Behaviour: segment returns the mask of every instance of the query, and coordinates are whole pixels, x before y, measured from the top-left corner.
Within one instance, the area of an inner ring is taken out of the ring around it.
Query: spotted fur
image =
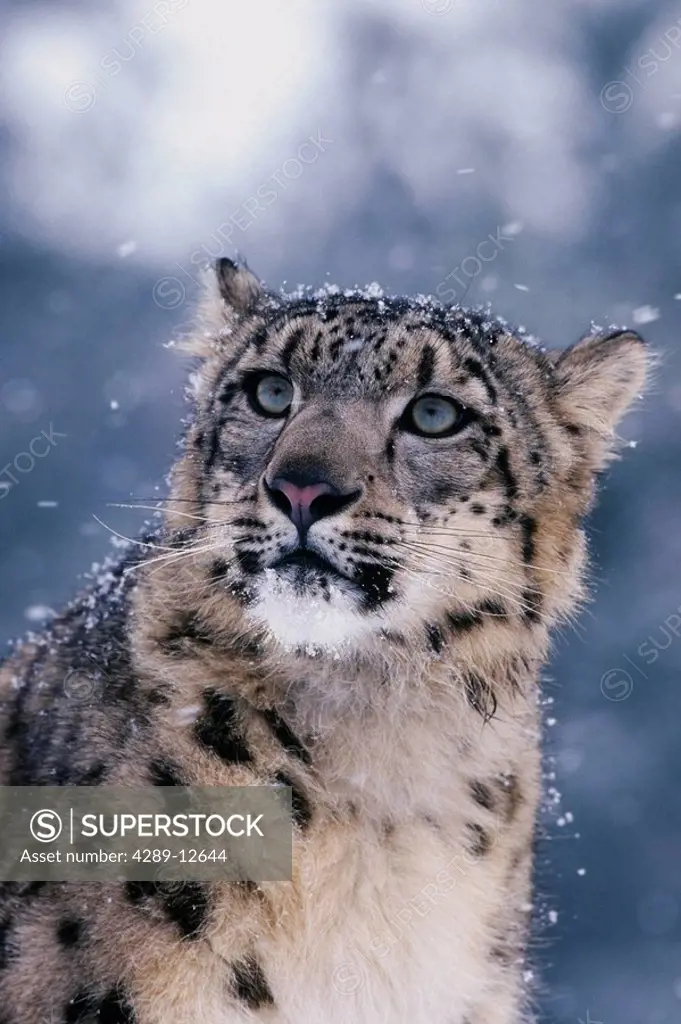
[[[593,500],[594,477],[613,454],[614,427],[644,383],[647,356],[638,335],[620,330],[587,338],[563,353],[547,352],[486,315],[368,292],[285,297],[268,294],[248,270],[221,259],[188,349],[197,362],[192,379],[193,416],[174,473],[162,534],[151,536],[55,620],[46,635],[21,643],[2,668],[1,781],[18,785],[132,783],[154,786],[283,783],[293,789],[294,875],[290,883],[164,886],[139,882],[96,886],[5,883],[0,893],[0,1015],[3,1023],[228,1024],[249,1020],[285,1024],[517,1024],[531,1020],[531,994],[524,983],[533,830],[540,789],[537,683],[552,626],[571,612],[582,596],[585,555],[582,521]],[[423,393],[455,402],[457,428],[442,438],[414,433],[408,412]],[[292,404],[283,416],[264,416],[252,395],[262,372],[277,373],[292,385]],[[307,533],[297,526],[279,480],[324,487]]]

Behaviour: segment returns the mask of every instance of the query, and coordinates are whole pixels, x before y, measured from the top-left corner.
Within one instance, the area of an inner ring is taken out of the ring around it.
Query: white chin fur
[[[354,646],[376,631],[376,617],[358,614],[354,597],[333,583],[328,588],[329,600],[324,599],[321,587],[313,583],[304,590],[297,588],[290,580],[273,570],[266,570],[257,587],[257,600],[249,607],[248,616],[258,625],[264,625],[275,639],[286,648],[304,648],[309,651],[338,651],[349,646]]]

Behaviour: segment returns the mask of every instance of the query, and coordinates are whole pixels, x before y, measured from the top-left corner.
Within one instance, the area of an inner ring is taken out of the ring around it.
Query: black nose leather
[[[303,477],[299,474],[292,473],[277,475],[269,484],[265,481],[265,488],[271,502],[293,522],[300,534],[304,535],[315,522],[341,511],[359,497],[359,491],[344,493],[327,480],[310,478],[307,474]]]

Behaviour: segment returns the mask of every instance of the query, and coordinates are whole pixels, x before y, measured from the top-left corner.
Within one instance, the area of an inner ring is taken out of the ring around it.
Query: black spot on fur
[[[261,351],[265,347],[268,337],[268,333],[266,327],[260,325],[249,338],[249,343],[255,347],[257,351]]]
[[[323,331],[318,331],[314,339],[312,348],[310,354],[310,362],[314,364],[318,362],[319,360],[321,350],[321,346],[324,336]]]
[[[565,424],[565,430],[570,434],[574,436],[581,436],[582,432],[582,428],[578,425],[573,424],[569,423],[570,424]]]
[[[135,906],[138,906],[146,900],[155,896],[158,891],[157,885],[151,881],[144,881],[138,880],[136,881],[129,881],[125,883],[124,890],[127,900]]]
[[[225,559],[217,558],[212,562],[209,573],[210,582],[217,583],[222,582],[225,578],[229,569],[229,564]]]
[[[61,946],[67,949],[76,946],[80,943],[83,936],[84,928],[83,922],[76,918],[65,918],[59,924],[57,928],[57,939]]]
[[[456,489],[457,481],[438,480],[436,479],[426,482],[425,487],[425,492],[422,492],[421,497],[433,503],[442,504],[450,498]]]
[[[478,613],[482,616],[488,616],[502,620],[507,620],[507,611],[505,606],[501,601],[493,599],[485,599],[476,606]]]
[[[435,365],[435,352],[431,345],[424,345],[421,354],[417,371],[417,388],[420,390],[426,389],[432,381]]]
[[[306,764],[311,764],[311,755],[307,749],[277,712],[273,709],[266,709],[262,713],[269,726],[279,742],[285,750]]]
[[[486,599],[478,604],[470,611],[457,613],[451,612],[447,614],[447,625],[455,632],[460,633],[469,631],[474,628],[483,625],[487,617],[492,617],[499,620],[507,620],[507,614],[506,608],[500,601],[493,599]]]
[[[179,929],[184,938],[195,939],[199,937],[208,917],[209,899],[209,892],[207,884],[202,882],[186,882],[179,891],[170,883],[170,892],[159,892],[159,899],[166,915]]]
[[[394,596],[391,591],[394,574],[393,568],[371,562],[359,562],[354,575],[354,579],[363,592],[363,606],[365,611],[372,611],[389,600]]]
[[[474,502],[470,507],[471,511],[474,515],[481,515],[485,514],[486,510],[485,506],[478,502]]]
[[[165,887],[163,883],[148,881],[130,881],[125,883],[124,890],[128,901],[137,908],[154,903],[161,907],[166,917],[177,927],[184,938],[197,939],[207,919],[209,904],[209,890],[207,884],[202,882],[185,882],[181,889],[177,889],[176,885],[170,881]]]
[[[253,759],[237,721],[235,701],[227,695],[209,689],[204,692],[205,711],[195,723],[194,734],[199,743],[211,750],[226,763],[248,763]]]
[[[459,633],[466,632],[481,624],[481,617],[475,612],[462,612],[460,613],[447,613],[447,624],[454,632]]]
[[[505,526],[515,521],[518,517],[516,512],[507,505],[499,514],[492,519],[492,525],[496,527]]]
[[[146,695],[149,703],[156,706],[167,706],[171,703],[169,697],[161,691],[157,689],[148,690]]]
[[[134,1024],[135,1018],[134,1010],[124,993],[121,987],[109,991],[100,1004],[96,1014],[97,1024]]]
[[[402,524],[402,520],[397,517],[381,512],[365,512],[361,514],[366,518],[378,519],[393,524]]]
[[[490,835],[483,827],[476,823],[468,823],[467,829],[471,837],[470,846],[470,852],[477,857],[482,857],[490,850],[492,844]]]
[[[252,1010],[257,1010],[274,1004],[274,999],[261,966],[254,957],[248,956],[232,965],[234,991],[238,999],[245,1003]]]
[[[479,457],[485,461],[488,461],[489,457],[489,447],[487,443],[477,438],[471,438],[468,442],[470,449],[476,453]]]
[[[489,785],[479,781],[471,781],[470,786],[471,794],[475,802],[480,806],[489,811],[494,811],[496,804],[495,797]]]
[[[280,356],[283,366],[288,370],[290,366],[293,356],[305,333],[303,327],[298,327],[292,331],[283,348]]]
[[[173,763],[165,759],[154,759],[149,766],[149,776],[151,781],[154,786],[172,786],[174,787],[186,785],[181,776],[179,767]]]
[[[342,530],[340,536],[353,540],[362,541],[379,545],[391,545],[395,543],[394,539],[387,538],[380,534],[369,530]]]
[[[220,438],[221,426],[216,426],[211,429],[206,438],[205,447],[205,466],[206,470],[212,469],[216,462],[220,453]]]
[[[245,607],[252,603],[254,596],[251,589],[244,581],[237,580],[230,584],[229,590],[231,594],[239,603]]]
[[[176,656],[188,653],[193,645],[200,646],[209,646],[213,641],[213,637],[196,612],[190,611],[179,614],[169,628],[165,636],[159,642],[161,649],[170,656]]]
[[[289,775],[283,772],[278,772],[275,777],[276,781],[281,785],[290,787],[292,791],[292,814],[294,822],[301,830],[305,830],[310,824],[312,817],[312,807],[306,795],[303,791]]]
[[[265,523],[258,519],[252,516],[238,516],[230,522],[232,526],[243,528],[249,528],[257,530],[261,530],[265,529]]]
[[[508,501],[512,501],[517,497],[518,491],[517,482],[511,470],[510,465],[508,449],[504,447],[499,450],[496,463],[498,471],[502,479]]]
[[[241,549],[236,552],[236,559],[243,574],[247,576],[255,575],[260,569],[260,556],[256,551]]]
[[[519,521],[522,535],[522,551],[523,559],[526,564],[531,564],[534,558],[535,552],[535,536],[537,528],[536,520],[531,516],[522,514]]]
[[[534,624],[541,621],[542,595],[535,589],[527,589],[522,592],[523,616],[526,622],[530,624]]]
[[[428,642],[435,653],[440,653],[444,646],[445,640],[441,629],[437,626],[429,623],[426,627],[426,633]]]
[[[64,1020],[65,1024],[82,1024],[91,1019],[98,1007],[98,1000],[85,990],[80,990],[67,1004],[64,1013]]]
[[[487,681],[477,674],[471,672],[465,678],[464,684],[466,697],[469,704],[475,711],[483,717],[484,722],[490,721],[495,715],[497,708],[497,700],[492,687]]]

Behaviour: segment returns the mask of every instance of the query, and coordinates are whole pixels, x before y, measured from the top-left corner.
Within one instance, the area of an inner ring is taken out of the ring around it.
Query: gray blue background
[[[10,463],[44,430],[66,434],[0,497],[0,634],[19,635],[72,594],[82,574],[112,551],[110,530],[134,535],[147,514],[110,505],[161,494],[183,411],[184,365],[164,344],[188,325],[196,292],[192,253],[243,254],[269,285],[381,283],[389,292],[437,292],[446,276],[464,302],[483,302],[553,345],[567,345],[595,323],[634,324],[664,356],[655,386],[644,405],[622,426],[625,438],[638,443],[604,477],[600,504],[591,519],[594,594],[577,627],[561,631],[547,676],[547,774],[562,800],[545,815],[538,867],[538,927],[533,956],[541,972],[540,1007],[544,1021],[662,1024],[681,1021],[681,813],[679,807],[681,688],[681,639],[665,624],[681,605],[679,494],[681,385],[678,338],[681,314],[681,3],[658,0],[357,0],[240,3],[209,0],[92,3],[0,0],[3,25],[0,110],[0,466]],[[480,241],[501,230],[510,240],[478,271],[475,259]],[[325,145],[309,163],[299,162],[300,146],[321,133]]]

